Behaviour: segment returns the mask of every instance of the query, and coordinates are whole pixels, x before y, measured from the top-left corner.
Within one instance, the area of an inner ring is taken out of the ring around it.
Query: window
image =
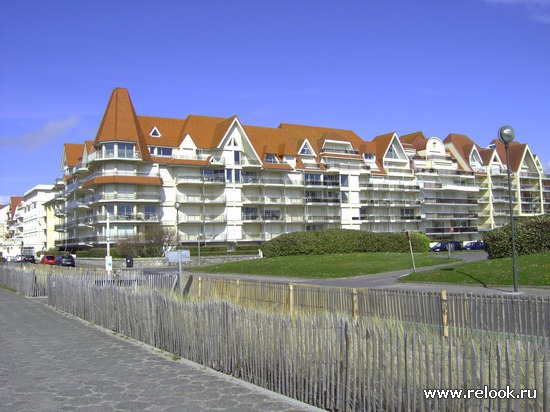
[[[242,212],[242,219],[245,220],[256,220],[258,217],[257,208],[249,207],[243,207]]]
[[[313,185],[320,185],[321,183],[321,175],[319,174],[306,173],[305,176],[305,178],[306,184]]]
[[[234,163],[235,165],[239,165],[241,162],[241,152],[239,151],[235,151],[234,154]]]
[[[103,146],[104,154],[104,155],[106,158],[110,158],[114,157],[115,153],[115,147],[114,143],[108,143]]]
[[[269,220],[279,220],[280,218],[280,211],[278,210],[265,210],[264,213],[264,219]]]
[[[204,181],[211,182],[224,182],[225,180],[225,172],[222,170],[216,170],[207,169],[203,170],[203,177]]]
[[[226,181],[230,183],[232,183],[233,179],[233,169],[227,169],[226,172]]]
[[[386,156],[387,158],[392,159],[399,159],[399,158],[392,145],[388,150]]]
[[[235,171],[235,181],[236,183],[240,183],[241,177],[241,170],[237,169]]]
[[[266,154],[265,161],[267,163],[274,164],[278,163],[277,160],[276,156],[273,154]]]
[[[414,210],[411,208],[407,208],[405,209],[401,209],[401,218],[404,219],[413,219],[414,215]]]
[[[104,213],[105,215],[109,214],[110,215],[114,215],[114,205],[105,205],[103,208]]]
[[[151,131],[149,135],[152,137],[160,137],[162,136],[157,127],[155,125]]]
[[[131,205],[118,205],[117,209],[117,213],[119,217],[125,216],[126,217],[131,217],[131,216],[133,213],[133,206]]]
[[[148,220],[156,218],[157,212],[157,207],[155,206],[147,205],[149,206],[145,206],[144,211],[145,209],[145,219]]]
[[[309,145],[306,142],[300,151],[300,155],[313,155],[313,153]]]
[[[368,160],[372,160],[374,159],[374,155],[370,153],[364,153],[364,159]]]
[[[118,228],[118,237],[126,238],[134,235],[134,226],[132,225],[119,225]]]
[[[125,158],[131,158],[133,157],[133,153],[134,145],[132,144],[119,143],[118,146],[118,157]]]
[[[340,178],[340,185],[343,187],[348,187],[349,183],[348,180],[348,175],[341,175]]]
[[[348,203],[348,193],[346,192],[341,192],[341,202],[344,203]]]
[[[169,157],[172,156],[173,149],[172,148],[160,147],[150,146],[149,149],[151,155],[156,156],[165,156]]]

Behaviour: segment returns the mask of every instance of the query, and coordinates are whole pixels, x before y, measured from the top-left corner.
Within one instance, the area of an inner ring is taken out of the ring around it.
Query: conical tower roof
[[[151,157],[137,118],[128,90],[123,88],[116,88],[112,93],[94,142],[95,147],[101,142],[111,142],[115,141],[134,142],[137,144],[142,159],[151,161]]]

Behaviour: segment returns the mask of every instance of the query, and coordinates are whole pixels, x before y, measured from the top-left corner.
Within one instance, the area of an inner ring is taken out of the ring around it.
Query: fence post
[[[292,316],[294,312],[294,285],[291,283],[289,283],[289,311]]]
[[[236,279],[236,294],[235,299],[236,297],[236,303],[238,304],[240,300],[240,279]]]
[[[354,321],[357,321],[358,317],[358,303],[357,288],[353,288],[352,290],[353,308],[353,315]]]
[[[198,277],[198,298],[201,298],[202,296],[202,277]]]
[[[447,297],[447,293],[445,289],[444,288],[441,292],[441,301],[442,317],[443,335],[444,337],[448,337],[449,335],[448,320],[448,314]]]

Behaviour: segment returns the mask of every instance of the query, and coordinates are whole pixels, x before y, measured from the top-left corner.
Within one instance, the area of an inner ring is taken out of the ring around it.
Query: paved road
[[[0,411],[140,411],[293,411],[320,410],[184,360],[172,360],[169,355],[141,343],[121,338],[108,331],[73,317],[57,312],[37,299],[28,298],[0,289]]]
[[[411,290],[434,291],[438,292],[444,289],[451,293],[501,294],[508,294],[513,292],[513,286],[495,286],[479,284],[462,285],[448,284],[396,282],[398,279],[412,272],[412,268],[408,269],[374,275],[370,275],[346,278],[328,279],[311,279],[235,274],[219,274],[199,273],[195,267],[192,274],[213,277],[223,277],[237,279],[244,279],[282,283],[297,283],[330,286],[381,289],[396,289]],[[462,262],[444,263],[448,256],[445,252],[438,254],[443,263],[436,266],[417,268],[417,271],[422,271],[451,266],[464,262],[473,262],[486,260],[488,255],[484,252],[461,252],[453,252],[452,257],[462,259]],[[550,295],[550,287],[540,287],[534,288],[520,287],[519,292],[523,294],[538,295]],[[170,273],[177,272],[177,268],[155,269],[146,270],[146,273],[157,273],[161,272]]]

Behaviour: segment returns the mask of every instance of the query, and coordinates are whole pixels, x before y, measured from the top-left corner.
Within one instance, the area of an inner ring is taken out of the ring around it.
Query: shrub
[[[532,217],[523,217],[515,218],[514,222],[516,251],[517,255],[526,255],[546,252],[550,251],[550,215],[546,214]],[[485,246],[490,259],[508,257],[512,257],[511,236],[511,227],[508,223],[508,225],[498,228],[486,233],[484,237]]]
[[[86,258],[84,257],[95,258],[102,258],[106,256],[107,252],[106,248],[90,248],[92,249],[77,251],[76,253],[77,257]],[[118,258],[122,257],[119,252],[118,249],[113,247],[114,248],[110,248],[110,255],[114,258]]]
[[[404,233],[377,233],[347,229],[330,229],[318,231],[294,232],[281,235],[263,244],[262,249],[264,257],[286,256],[303,254],[310,255],[367,252],[406,252],[410,251],[408,241]],[[429,239],[421,233],[411,233],[411,241],[414,252],[426,252],[429,247]]]

